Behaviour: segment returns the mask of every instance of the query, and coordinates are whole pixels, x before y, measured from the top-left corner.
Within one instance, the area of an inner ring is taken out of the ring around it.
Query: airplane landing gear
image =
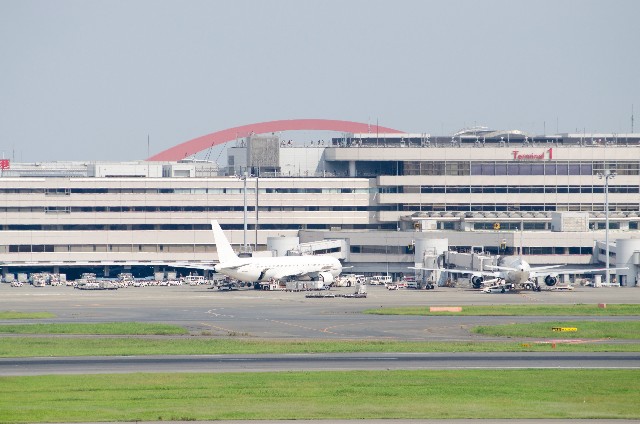
[[[541,288],[539,284],[535,283],[525,283],[522,287],[526,290],[536,291],[540,292],[541,290]]]

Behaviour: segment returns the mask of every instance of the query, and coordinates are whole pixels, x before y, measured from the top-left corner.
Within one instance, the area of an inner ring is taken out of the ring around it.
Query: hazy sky
[[[323,118],[371,122],[410,132],[451,133],[473,124],[503,129],[519,129],[535,134],[549,133],[575,131],[630,132],[632,103],[636,114],[635,130],[640,133],[640,1],[546,1],[306,0],[134,1],[0,0],[0,150],[6,157],[25,162],[53,160],[134,160],[147,158],[147,134],[151,155],[191,138],[235,126],[278,119]]]

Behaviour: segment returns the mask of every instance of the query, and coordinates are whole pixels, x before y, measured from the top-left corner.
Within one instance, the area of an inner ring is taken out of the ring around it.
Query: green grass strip
[[[603,339],[607,338],[618,339],[640,339],[640,321],[620,321],[616,322],[598,321],[557,321],[555,322],[549,322],[518,324],[509,324],[490,326],[483,326],[475,327],[472,331],[478,334],[494,336],[515,337],[554,338],[559,338],[563,339],[572,338]],[[578,331],[563,331],[561,332],[553,331],[553,328],[576,328]]]
[[[23,319],[43,319],[54,318],[55,316],[54,314],[47,312],[27,312],[5,311],[0,311],[0,320]]]
[[[71,323],[49,324],[14,324],[0,325],[0,333],[11,334],[82,334],[86,335],[90,334],[95,335],[177,335],[186,334],[189,332],[182,327],[174,325],[131,322],[115,322],[113,323]]]
[[[457,316],[455,315],[472,316],[586,316],[611,316],[640,315],[640,304],[607,304],[605,308],[601,308],[596,304],[568,304],[564,305],[448,305],[451,306],[462,306],[462,312],[429,312],[430,306],[418,306],[370,309],[363,311],[366,314],[389,315],[418,315],[423,316],[436,315]]]
[[[562,419],[640,419],[638,382],[640,378],[639,370],[543,370],[454,370],[315,372],[192,374],[149,374],[13,377],[0,377],[0,423],[64,422],[236,420],[351,419],[427,419],[460,418],[512,419],[537,418]]]
[[[394,341],[315,341],[311,340],[289,341],[250,340],[226,338],[148,338],[76,337],[70,338],[62,337],[0,337],[0,357],[21,357],[90,356],[94,355],[115,356],[144,355],[188,355],[211,354],[276,354],[299,353],[347,353],[370,352],[512,352],[549,351],[553,349],[551,345],[526,342],[428,342]],[[557,343],[555,351],[588,352],[640,352],[640,343],[623,343],[607,344],[593,343],[565,344]]]

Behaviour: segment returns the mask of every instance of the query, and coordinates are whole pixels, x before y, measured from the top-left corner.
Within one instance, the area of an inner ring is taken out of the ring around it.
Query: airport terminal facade
[[[156,270],[162,267],[153,262],[211,261],[217,259],[209,222],[218,219],[234,246],[248,246],[264,255],[269,239],[276,237],[298,237],[300,242],[311,243],[328,239],[343,240],[343,247],[338,254],[355,273],[405,273],[417,261],[415,246],[425,239],[446,239],[450,249],[464,252],[479,247],[493,254],[515,254],[522,245],[523,253],[532,264],[591,264],[604,262],[605,201],[608,197],[610,250],[615,262],[616,240],[640,240],[640,134],[563,134],[530,137],[518,131],[472,129],[448,136],[375,132],[347,133],[329,140],[290,143],[277,134],[251,135],[231,142],[226,169],[204,161],[150,161],[119,163],[6,163],[0,179],[0,260],[4,273],[25,270],[50,270],[69,273],[89,268],[108,273],[117,272],[125,261],[139,261]],[[623,278],[626,285],[636,285],[638,269],[634,266]],[[607,170],[614,172],[605,197],[605,180],[598,177]],[[622,263],[633,263],[637,246]]]

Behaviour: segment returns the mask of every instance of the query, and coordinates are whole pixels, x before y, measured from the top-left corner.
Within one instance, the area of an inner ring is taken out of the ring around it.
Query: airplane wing
[[[319,270],[315,271],[310,271],[300,268],[290,268],[283,270],[281,270],[272,275],[271,277],[277,280],[281,280],[287,278],[294,278],[307,277],[317,278],[318,274],[322,272],[331,272],[331,266],[326,266]],[[271,268],[266,268],[261,271],[263,275],[268,273]]]
[[[574,274],[580,274],[598,272],[602,271],[606,271],[607,268],[600,268],[578,269],[555,270],[551,268],[557,268],[555,267],[539,267],[535,268],[532,268],[531,276],[534,277],[545,275],[550,273],[559,275]],[[617,270],[624,270],[629,268],[627,267],[610,267],[608,271]]]
[[[187,263],[183,263],[165,264],[171,266],[183,268],[197,269],[206,270],[214,270],[215,264],[211,263],[210,264],[206,263],[191,263],[185,262]]]
[[[494,270],[493,269],[504,271],[517,271],[517,268],[499,266],[489,265],[485,265],[486,268]]]
[[[561,267],[566,265],[550,265],[550,266],[532,267],[530,267],[530,271],[535,271],[552,269]]]
[[[489,271],[484,271],[464,269],[460,269],[438,268],[415,267],[408,267],[409,269],[424,270],[436,271],[438,270],[444,272],[456,273],[467,274],[479,274],[491,276],[496,276],[495,272]]]

